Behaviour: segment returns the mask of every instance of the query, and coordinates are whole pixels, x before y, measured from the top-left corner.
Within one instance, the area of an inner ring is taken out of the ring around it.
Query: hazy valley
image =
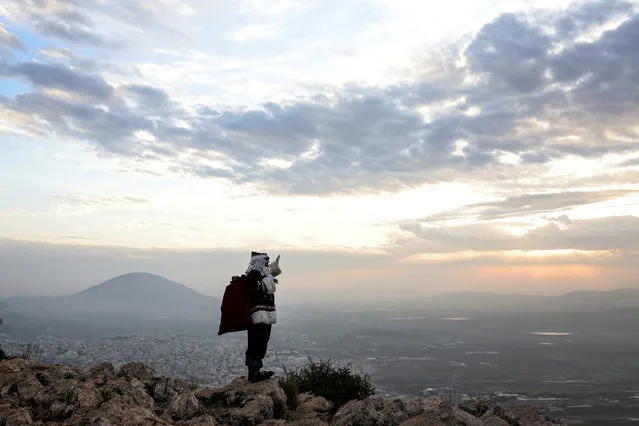
[[[639,331],[635,326],[639,318],[639,290],[622,290],[602,293],[579,292],[557,297],[475,294],[448,294],[418,301],[397,302],[387,306],[321,307],[279,306],[280,321],[275,329],[268,364],[277,368],[295,368],[309,356],[349,363],[371,374],[381,393],[414,395],[437,391],[452,386],[460,393],[479,394],[492,393],[506,399],[531,400],[566,418],[617,423],[639,418]],[[127,274],[71,296],[51,298],[21,298],[3,300],[0,314],[4,319],[1,342],[6,351],[17,353],[28,344],[34,345],[36,356],[49,361],[85,366],[106,360],[118,365],[135,360],[147,362],[161,373],[178,375],[206,383],[222,384],[243,373],[244,334],[217,336],[220,301],[200,294],[180,284],[149,274]]]

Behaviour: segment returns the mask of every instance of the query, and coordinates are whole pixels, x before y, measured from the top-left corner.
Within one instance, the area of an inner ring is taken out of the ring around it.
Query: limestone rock
[[[329,426],[329,423],[321,419],[317,418],[312,418],[310,419],[303,419],[287,423],[288,425],[293,426]]]
[[[199,412],[200,408],[199,401],[191,391],[187,391],[177,396],[170,405],[169,410],[174,419],[185,420],[191,419],[193,417]]]
[[[417,416],[400,423],[400,426],[416,426],[420,425],[429,426],[459,425],[474,426],[480,426],[482,422],[470,414],[455,408],[448,403],[441,400],[435,397],[425,399],[423,406],[423,413]]]
[[[81,380],[81,373],[77,370],[69,366],[64,365],[60,365],[48,371],[52,373],[55,380],[63,379],[74,380]]]
[[[0,424],[8,426],[16,426],[29,425],[33,424],[33,419],[31,411],[29,408],[19,408],[15,409],[0,409]]]
[[[299,396],[297,409],[289,413],[289,422],[295,424],[303,421],[310,424],[325,424],[330,418],[333,408],[333,404],[324,397],[317,397],[310,393],[306,393]]]
[[[15,358],[17,359],[3,360],[0,364],[0,374],[15,373],[31,369],[36,366],[41,365],[33,361],[23,359]]]
[[[358,425],[365,426],[385,426],[388,424],[383,415],[375,410],[375,404],[369,399],[365,400],[357,400],[349,402],[340,408],[333,418],[332,425],[337,426],[354,426]]]
[[[52,373],[51,371],[39,371],[35,373],[34,378],[39,381],[38,382],[44,386],[48,385],[54,381],[58,380]]]
[[[20,399],[27,401],[34,398],[44,387],[35,377],[28,377],[17,383],[17,393]]]
[[[323,397],[317,397],[313,396],[313,397],[299,404],[297,411],[305,412],[310,413],[316,413],[325,414],[330,412],[333,408],[333,403],[329,401]]]
[[[97,365],[88,370],[84,375],[84,378],[93,382],[99,385],[103,385],[116,376],[116,372],[114,367],[112,363],[105,362]]]
[[[262,426],[328,426],[330,424],[320,419],[305,419],[290,421],[279,419],[272,419],[264,422],[259,425]]]
[[[244,401],[249,397],[257,395],[267,396],[275,401],[276,405],[286,406],[287,398],[284,392],[275,380],[267,380],[256,383],[251,383],[245,378],[240,378],[231,382],[231,384],[221,388],[215,389],[211,397],[212,401],[219,401],[223,400],[227,405],[232,406]]]
[[[495,413],[501,418],[510,424],[532,426],[543,426],[555,424],[552,421],[542,414],[538,408],[531,406],[503,407],[499,406],[495,408]]]
[[[121,377],[129,379],[134,378],[145,384],[150,382],[154,375],[152,369],[146,366],[140,362],[133,362],[125,364],[121,367],[117,377]]]
[[[410,399],[404,400],[405,407],[404,409],[409,418],[416,417],[424,412],[424,405],[421,399],[412,398]]]
[[[102,391],[105,400],[109,400],[119,395],[125,395],[131,397],[135,404],[148,409],[154,409],[154,399],[148,394],[144,384],[135,378],[128,380],[122,377],[114,379],[110,380],[103,386]]]
[[[217,390],[218,389],[208,386],[200,386],[193,392],[196,398],[200,401],[204,403],[210,403],[213,395]]]
[[[111,426],[121,425],[140,426],[149,426],[165,425],[170,424],[158,417],[148,409],[143,407],[137,406],[130,396],[119,395],[103,404],[99,411],[89,420],[88,424],[92,425]],[[78,424],[84,424],[79,422]]]
[[[298,401],[298,406],[296,410],[297,413],[304,414],[308,416],[315,416],[320,415],[322,416],[330,414],[330,413],[333,408],[333,403],[329,401],[325,398],[316,396],[310,393],[305,393],[300,395]]]
[[[183,426],[217,426],[218,424],[213,416],[209,415],[201,415],[203,416],[196,417],[182,422],[176,423],[176,425]]]
[[[482,417],[491,410],[492,410],[498,405],[496,401],[492,398],[488,397],[479,397],[463,401],[459,404],[459,408],[464,411],[476,417]]]
[[[135,426],[160,425],[203,426],[211,425],[246,426],[262,425],[321,426],[460,426],[542,426],[562,423],[547,418],[538,408],[523,406],[502,406],[491,398],[473,398],[455,407],[434,397],[423,400],[404,398],[392,399],[377,397],[347,403],[333,416],[333,405],[327,399],[308,393],[300,395],[296,410],[288,412],[286,394],[275,379],[253,384],[242,377],[221,388],[205,386],[197,388],[184,380],[164,377],[152,377],[153,371],[140,363],[131,363],[123,366],[117,374],[111,364],[105,363],[83,371],[65,366],[39,364],[31,361],[15,359],[0,362],[0,425],[55,424],[66,426],[94,425],[113,426],[125,424]]]
[[[3,386],[0,386],[0,397],[14,396],[26,402],[34,398],[44,387],[33,375],[20,373],[7,380],[3,381]]]
[[[455,415],[454,408],[448,403],[437,398],[432,397],[425,400],[424,405],[424,412],[427,414],[434,414],[438,416],[441,420],[446,421],[454,419]]]
[[[152,395],[156,402],[165,403],[169,404],[179,395],[186,391],[191,390],[191,385],[185,381],[177,378],[159,377],[152,379],[149,386],[152,388]]]
[[[483,424],[482,420],[462,410],[457,408],[453,408],[453,417],[456,424],[462,424],[466,426],[482,426]]]
[[[416,417],[424,412],[424,407],[422,402],[417,400],[406,400],[401,398],[397,398],[390,400],[380,397],[371,398],[377,410],[383,415],[387,423],[391,425],[398,425],[407,420],[413,417]]]
[[[64,379],[60,381],[52,383],[45,387],[33,398],[40,416],[44,420],[55,420],[61,418],[67,418],[77,411],[80,412],[87,412],[99,407],[103,400],[101,395],[93,384],[89,382],[85,382],[81,383],[74,379]]]
[[[229,385],[214,391],[211,397],[211,403],[215,405],[222,422],[226,424],[258,425],[270,419],[283,417],[287,410],[287,399],[284,392],[275,380],[267,380],[256,383],[251,383],[243,377],[235,380]]]
[[[99,407],[103,400],[95,385],[91,383],[82,383],[74,389],[69,402],[75,405],[75,408],[80,411],[87,411]]]
[[[484,426],[511,426],[508,422],[494,414],[490,414],[487,416],[482,417],[482,421]]]
[[[400,424],[400,426],[446,426],[449,424],[442,421],[436,414],[431,412],[432,413],[425,413],[418,416],[410,419]]]

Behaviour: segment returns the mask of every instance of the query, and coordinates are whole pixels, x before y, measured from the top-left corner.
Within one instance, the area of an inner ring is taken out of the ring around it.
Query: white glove
[[[281,269],[279,265],[280,255],[278,255],[275,261],[268,265],[271,270],[271,274],[275,277],[281,274]]]
[[[269,275],[263,278],[262,277],[261,283],[266,293],[270,294],[274,294],[276,289],[276,283],[274,278],[273,275],[269,274]]]

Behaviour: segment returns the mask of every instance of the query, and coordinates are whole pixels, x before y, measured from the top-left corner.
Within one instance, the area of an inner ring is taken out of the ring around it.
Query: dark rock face
[[[493,399],[486,397],[479,397],[464,401],[459,405],[459,408],[476,417],[481,417],[485,415],[490,411],[495,409],[498,405]]]
[[[78,370],[67,366],[47,365],[20,359],[0,360],[0,424],[10,426],[37,424],[117,426],[122,425],[142,426],[153,425],[210,426],[224,425],[363,426],[414,426],[443,425],[488,426],[549,425],[562,423],[547,418],[534,407],[505,408],[489,398],[478,398],[465,401],[458,407],[454,407],[436,398],[420,399],[388,399],[377,397],[348,402],[334,414],[332,403],[324,398],[315,396],[309,393],[300,395],[295,411],[288,410],[286,394],[274,379],[252,384],[242,377],[221,388],[205,386],[197,387],[180,379],[154,376],[153,370],[141,363],[126,364],[118,371],[107,362],[86,370]]]

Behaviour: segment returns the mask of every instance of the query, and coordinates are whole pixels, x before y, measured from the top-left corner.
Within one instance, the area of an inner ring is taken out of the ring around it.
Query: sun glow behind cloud
[[[482,260],[491,259],[512,262],[532,260],[545,260],[551,258],[559,259],[592,258],[601,258],[615,256],[610,251],[598,250],[555,249],[557,250],[509,250],[485,251],[481,252],[477,251],[466,251],[442,253],[427,253],[412,255],[405,259],[406,262],[421,262],[430,263],[451,262],[469,260]]]

